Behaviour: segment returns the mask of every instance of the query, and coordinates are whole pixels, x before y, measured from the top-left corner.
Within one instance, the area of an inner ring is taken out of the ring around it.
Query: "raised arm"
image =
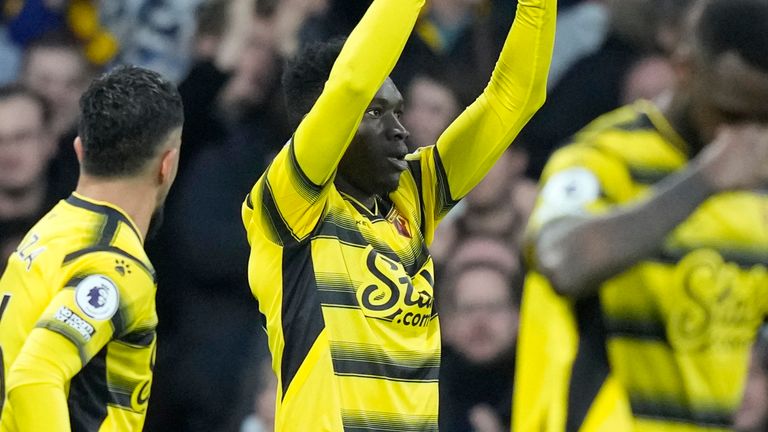
[[[590,217],[566,216],[544,224],[534,240],[536,268],[548,278],[558,293],[576,298],[592,294],[607,279],[623,271],[661,248],[666,237],[708,198],[716,193],[730,190],[755,188],[768,181],[768,172],[765,167],[768,160],[768,132],[765,127],[743,125],[723,129],[714,142],[707,147],[686,169],[663,180],[648,198],[629,206],[619,208],[604,214]]]
[[[336,61],[323,91],[316,103],[300,124],[294,136],[294,149],[297,161],[303,172],[316,185],[323,185],[329,180],[355,133],[366,108],[396,63],[416,21],[425,0],[375,0],[349,37]]]
[[[554,43],[557,0],[519,0],[516,16],[488,85],[480,97],[457,118],[438,140],[437,148],[448,178],[450,193],[454,200],[462,198],[480,181],[544,101],[546,92],[546,82]]]

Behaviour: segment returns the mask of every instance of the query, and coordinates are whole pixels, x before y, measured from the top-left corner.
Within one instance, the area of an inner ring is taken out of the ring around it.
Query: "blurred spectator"
[[[55,150],[55,145],[50,135],[49,122],[50,118],[47,106],[44,100],[30,90],[19,85],[0,86],[0,273],[4,270],[8,256],[12,253],[25,233],[57,201],[51,194],[46,182],[46,170]]]
[[[409,150],[413,151],[417,148],[435,144],[440,136],[461,111],[462,107],[456,94],[447,82],[443,82],[437,77],[425,75],[418,75],[410,84],[406,90],[406,98],[407,102],[403,116],[403,122],[410,133],[408,142]]]
[[[156,71],[177,82],[185,76],[190,65],[191,49],[196,29],[196,8],[205,0],[123,0],[101,2],[101,19],[105,27],[109,29],[120,42],[120,50],[115,62],[139,65]]]
[[[536,198],[536,184],[524,176],[527,163],[527,154],[519,148],[513,147],[506,151],[482,181],[464,198],[462,206],[453,210],[449,215],[438,227],[434,242],[429,247],[437,266],[442,267],[464,240],[478,236],[486,236],[504,241],[513,249],[518,246],[529,215]]]
[[[659,55],[650,55],[642,58],[632,65],[626,74],[621,90],[621,104],[628,104],[640,99],[654,100],[671,90],[674,84],[675,76],[675,72],[671,61],[667,56]]]
[[[0,85],[4,85],[15,80],[18,74],[21,62],[21,51],[19,47],[10,40],[6,25],[0,21]]]
[[[576,62],[598,50],[603,43],[608,33],[610,17],[608,9],[605,4],[606,0],[577,0],[569,5],[559,4],[557,27],[557,36],[554,47],[552,64],[550,68],[548,83],[548,88],[552,90],[562,77]]]
[[[79,172],[79,166],[73,147],[73,142],[76,135],[79,109],[79,98],[86,88],[95,71],[85,56],[81,44],[67,33],[54,32],[47,34],[29,45],[24,54],[21,75],[21,81],[30,88],[40,93],[47,101],[51,110],[51,135],[58,145],[56,154],[50,168],[50,184],[54,195],[64,199],[75,188]]]
[[[492,432],[509,430],[514,368],[514,350],[517,332],[519,295],[522,283],[521,271],[517,255],[502,242],[492,238],[472,238],[463,244],[449,262],[442,279],[442,297],[438,298],[443,326],[444,343],[440,377],[440,432],[465,431]]]
[[[734,428],[737,432],[768,432],[768,328],[763,326],[756,339],[752,349],[749,370],[746,379],[744,394],[741,406],[735,417]]]
[[[246,380],[256,381],[244,387],[248,390],[246,395],[243,399],[251,403],[250,413],[240,427],[240,432],[274,432],[275,409],[276,405],[275,397],[277,393],[277,380],[271,366],[270,358],[268,357],[258,363],[256,370],[251,373],[252,377],[246,376]]]
[[[96,65],[104,65],[114,58],[118,50],[118,42],[114,35],[102,26],[98,14],[98,7],[106,3],[96,0],[6,0],[1,14],[7,23],[9,36],[18,46],[24,48],[46,34],[52,33],[67,33],[76,36],[83,45],[85,54],[89,61]]]
[[[65,33],[56,32],[47,34],[31,43],[24,52],[22,71],[20,78],[25,84],[39,92],[48,102],[52,111],[52,132],[59,137],[72,132],[76,129],[79,109],[79,98],[86,88],[94,72],[84,54],[82,47],[77,40]]]
[[[605,0],[604,4],[610,14],[609,29],[601,47],[590,55],[582,58],[570,67],[556,83],[549,94],[545,104],[534,116],[521,133],[519,140],[529,151],[531,162],[526,173],[533,178],[538,178],[545,163],[552,151],[594,118],[621,105],[624,87],[627,74],[638,61],[647,55],[668,49],[679,33],[679,22],[682,12],[692,0]]]
[[[180,88],[187,113],[183,140],[186,162],[180,167],[177,185],[167,205],[166,223],[150,250],[165,290],[158,291],[158,313],[163,323],[163,344],[158,349],[157,378],[153,387],[157,409],[149,413],[146,430],[224,431],[243,420],[237,399],[243,388],[242,376],[248,365],[266,356],[266,337],[260,326],[258,304],[252,301],[247,281],[247,262],[249,251],[240,218],[241,202],[252,186],[253,178],[264,170],[272,155],[289,137],[274,117],[280,115],[281,99],[275,96],[282,61],[277,52],[274,31],[274,15],[261,16],[251,1],[228,3],[229,13],[221,17],[225,31],[206,42],[216,44],[216,58],[209,58],[204,49],[195,66]],[[177,348],[190,345],[200,347],[192,354]],[[245,13],[247,19],[234,22],[234,16]],[[237,51],[237,56],[226,58],[229,51]],[[214,28],[221,24],[212,21],[206,24]]]
[[[486,84],[486,77],[490,75],[509,28],[514,18],[514,14],[503,15],[494,13],[492,2],[485,0],[430,0],[427,5],[412,34],[392,75],[393,80],[401,87],[407,87],[412,79],[422,73],[441,73],[454,87],[461,101],[471,101],[482,91]]]

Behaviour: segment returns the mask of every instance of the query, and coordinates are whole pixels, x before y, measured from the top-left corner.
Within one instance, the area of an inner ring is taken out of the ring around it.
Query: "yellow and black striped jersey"
[[[571,302],[557,296],[545,278],[535,272],[529,275],[523,299],[515,404],[516,430],[577,431],[609,430],[670,431],[728,430],[742,396],[751,345],[768,309],[768,194],[758,191],[735,191],[711,196],[666,238],[658,253],[603,283],[595,297]],[[688,146],[673,130],[661,113],[649,102],[638,102],[598,119],[574,138],[574,142],[555,153],[546,167],[542,180],[543,187],[529,227],[532,234],[559,216],[599,214],[636,203],[652,192],[657,181],[686,167],[690,157]]]
[[[155,330],[157,323],[155,308],[155,278],[154,271],[143,249],[142,238],[133,221],[121,210],[107,203],[94,201],[75,193],[61,201],[30,230],[11,257],[0,282],[0,344],[2,364],[2,431],[43,430],[103,431],[108,430],[142,430],[150,390],[155,352]]]
[[[556,0],[520,0],[515,22],[488,88],[441,136],[438,143],[409,156],[396,190],[379,201],[373,212],[339,191],[334,183],[335,171],[363,115],[397,60],[423,4],[423,0],[376,0],[344,45],[321,95],[290,140],[252,189],[243,206],[243,219],[251,249],[248,280],[265,318],[274,370],[278,379],[276,431],[437,431],[440,342],[439,320],[434,310],[433,265],[428,250],[436,225],[453,204],[479,182],[542,102],[554,35]]]

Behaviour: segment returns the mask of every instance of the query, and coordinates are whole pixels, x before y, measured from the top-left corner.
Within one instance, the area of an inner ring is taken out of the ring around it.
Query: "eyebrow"
[[[404,99],[401,97],[392,102],[384,98],[380,97],[376,97],[372,100],[371,105],[376,104],[384,106],[400,107],[404,106]]]

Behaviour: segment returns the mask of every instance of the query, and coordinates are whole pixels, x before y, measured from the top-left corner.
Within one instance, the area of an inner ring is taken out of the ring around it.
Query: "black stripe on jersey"
[[[142,348],[149,347],[155,339],[156,333],[154,328],[150,329],[145,329],[132,332],[121,337],[116,341],[126,345],[138,348]]]
[[[574,310],[577,320],[579,337],[578,352],[573,365],[569,388],[566,432],[577,432],[581,427],[591,407],[609,374],[609,369],[606,345],[606,332],[600,302],[598,296],[592,296],[576,302]]]
[[[656,131],[655,126],[647,114],[643,113],[638,113],[638,115],[629,121],[617,123],[615,126],[618,129],[626,131],[640,131],[645,130]]]
[[[276,204],[269,181],[266,178],[262,185],[262,198],[266,216],[269,220],[272,230],[277,237],[283,247],[300,242],[302,240],[292,232],[288,224],[283,218]]]
[[[382,379],[405,382],[437,382],[440,364],[440,351],[434,351],[423,353],[402,351],[388,352],[378,346],[369,344],[360,344],[345,342],[332,342],[331,347],[331,354],[335,374],[341,376],[351,376]]]
[[[437,416],[419,416],[389,413],[369,411],[364,411],[342,410],[342,420],[345,432],[438,432]]]
[[[126,329],[126,315],[127,311],[124,305],[120,305],[115,313],[111,318],[111,322],[113,329],[113,337],[122,337]]]
[[[97,245],[95,246],[87,247],[71,253],[65,256],[61,265],[65,265],[74,260],[90,253],[103,252],[109,252],[117,254],[130,259],[139,265],[144,270],[148,273],[155,283],[157,280],[155,271],[140,259],[125,251],[115,246],[108,245],[104,246]]]
[[[318,185],[312,182],[300,166],[296,157],[294,144],[292,140],[289,146],[289,156],[290,166],[298,176],[300,184],[298,189],[300,193],[306,200],[311,202],[317,199],[323,189],[323,185]]]
[[[433,153],[434,155],[437,181],[438,215],[443,216],[458,203],[458,200],[454,199],[451,194],[448,180],[448,177],[438,152],[436,147]]]
[[[658,321],[644,320],[645,321],[635,320],[620,319],[609,317],[605,317],[605,322],[608,333],[610,337],[619,337],[668,343],[668,340],[665,327],[663,323]]]
[[[631,405],[633,414],[637,417],[651,420],[675,423],[681,423],[711,428],[730,429],[733,427],[733,411],[725,408],[721,409],[713,409],[692,411],[690,407],[686,406],[681,406],[679,402],[664,400],[652,401],[637,399],[632,396]]]
[[[133,225],[124,214],[110,207],[93,203],[79,198],[71,194],[66,200],[68,204],[94,212],[102,214],[106,216],[107,220],[103,229],[100,244],[109,244],[113,237],[120,222],[122,222],[130,228],[139,239],[141,236]]]
[[[71,427],[73,432],[86,432],[97,431],[107,417],[107,405],[110,400],[106,374],[106,359],[107,349],[105,346],[79,373],[71,379],[68,400]]]
[[[246,196],[246,204],[249,209],[254,210],[254,208],[251,195],[249,192]]]
[[[346,245],[365,249],[370,245],[379,253],[395,261],[400,262],[400,257],[385,243],[374,238],[368,239],[364,238],[361,232],[353,228],[354,226],[354,221],[346,223],[330,213],[328,213],[323,221],[314,235],[315,239],[324,237],[335,239]]]
[[[302,247],[284,248],[282,256],[282,281],[283,285],[281,318],[284,347],[282,355],[281,373],[282,393],[284,398],[290,384],[325,325],[322,315],[310,245],[305,245]]]
[[[394,364],[370,362],[361,360],[343,360],[333,359],[334,370],[336,375],[341,376],[352,376],[357,377],[383,379],[391,381],[406,382],[438,382],[439,366],[433,367],[408,367]]]
[[[347,198],[346,194],[341,194],[345,201],[351,204],[358,212],[367,219],[372,222],[378,222],[386,220],[381,214],[373,214],[370,209],[367,208],[360,203],[353,199]],[[388,203],[380,201],[382,209],[387,204],[391,210],[391,205]],[[379,211],[382,211],[381,207]]]
[[[356,295],[355,285],[349,278],[349,274],[321,273],[317,273],[316,277],[318,288],[318,293],[321,304],[325,306],[347,308],[360,308]]]
[[[5,369],[0,376],[0,413],[2,413],[5,402],[5,396],[6,392],[5,391],[6,387],[5,383],[6,379],[4,375],[5,375]],[[0,349],[0,367],[5,367],[4,358],[2,349]]]
[[[421,162],[418,160],[408,160],[407,163],[409,167],[409,170],[412,175],[417,190],[419,203],[419,224],[420,232],[424,234],[425,226],[425,211],[424,206],[423,185],[422,183],[423,179],[421,167]]]
[[[675,172],[675,170],[664,169],[646,168],[628,166],[630,176],[635,183],[647,185],[653,185],[657,183]]]
[[[692,245],[686,249],[676,249],[674,250],[666,248],[661,252],[655,256],[650,258],[650,260],[668,264],[677,264],[688,254],[699,249],[708,248],[715,249],[725,262],[736,264],[743,269],[749,269],[756,266],[765,266],[768,261],[768,254],[763,253],[728,249],[715,245],[699,244],[701,245]]]

